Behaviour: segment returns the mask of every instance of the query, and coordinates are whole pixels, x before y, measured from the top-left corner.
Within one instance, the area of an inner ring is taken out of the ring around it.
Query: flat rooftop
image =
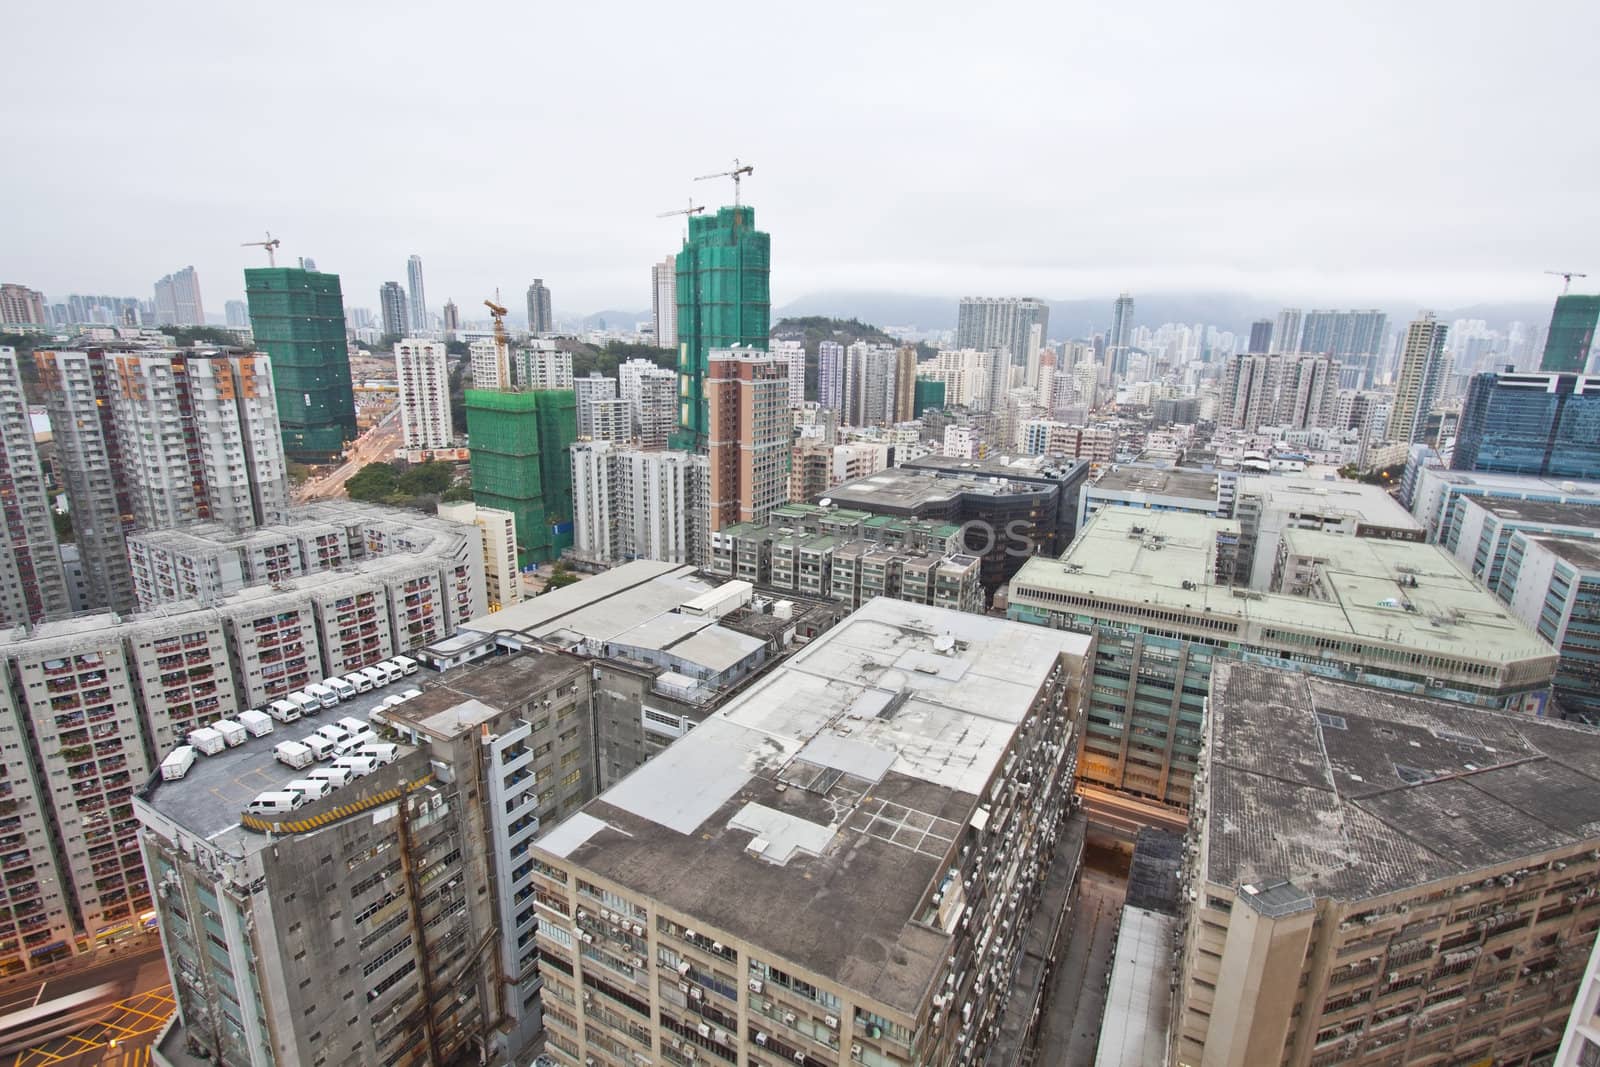
[[[440,676],[428,672],[409,676],[288,724],[273,721],[274,731],[261,737],[248,737],[243,744],[209,756],[197,753],[194,764],[184,778],[166,782],[157,775],[144,798],[149,806],[195,835],[241,855],[268,843],[267,835],[242,830],[238,821],[246,805],[262,792],[277,790],[323,763],[314,763],[297,771],[276,760],[273,750],[282,741],[303,739],[319,728],[348,716],[368,722],[368,714],[386,698]],[[336,789],[328,799],[339,796]]]
[[[1533,538],[1535,543],[1554,554],[1559,558],[1582,571],[1600,571],[1600,543],[1590,539],[1583,539],[1548,537]]]
[[[530,651],[509,656],[498,656],[462,666],[435,676],[422,694],[384,713],[396,726],[408,726],[425,735],[446,740],[462,732],[476,729],[482,723],[588,669],[583,660],[559,653]]]
[[[1284,627],[1300,632],[1355,637],[1369,643],[1452,654],[1472,661],[1505,663],[1555,655],[1552,649],[1447,553],[1433,545],[1290,529],[1282,535],[1290,554],[1318,557],[1322,599],[1213,584],[1219,538],[1237,541],[1239,523],[1198,514],[1109,507],[1097,514],[1058,561],[1038,556],[1027,560],[1011,582],[1011,602],[1030,604],[1030,591],[1090,597],[1102,602],[1169,607],[1249,625]]]
[[[1212,669],[1210,783],[1207,792],[1208,877],[1213,883],[1266,885],[1285,880],[1311,895],[1354,902],[1516,861],[1535,852],[1594,842],[1600,835],[1600,731],[1570,723],[1486,711],[1321,679],[1301,673],[1221,661]]]
[[[1058,481],[1068,479],[1074,471],[1088,466],[1088,460],[1057,455],[998,455],[975,459],[929,455],[909,460],[902,467],[910,469],[968,474],[979,477]]]
[[[1036,481],[1022,481],[975,475],[950,475],[938,471],[900,467],[879,472],[835,486],[822,494],[822,498],[847,507],[868,509],[890,507],[911,511],[936,505],[947,505],[965,495],[1002,496],[1050,492],[1052,487]]]
[[[1238,496],[1253,495],[1263,498],[1264,509],[1349,514],[1366,524],[1418,532],[1423,530],[1422,524],[1395,499],[1380,487],[1342,479],[1336,480],[1297,476],[1266,476],[1252,475],[1240,477],[1238,487]]]
[[[1452,486],[1474,486],[1488,491],[1523,492],[1547,494],[1554,498],[1565,497],[1593,497],[1600,501],[1600,481],[1592,481],[1552,478],[1541,476],[1475,471],[1457,471],[1440,468],[1428,468],[1423,473],[1424,477],[1433,478]]]
[[[606,641],[635,626],[643,620],[674,609],[717,587],[716,583],[695,577],[696,568],[692,565],[638,560],[464,623],[461,629],[490,634],[508,632],[532,638],[546,637],[562,630],[583,638]]]
[[[1094,1067],[1145,1067],[1165,1061],[1167,1048],[1167,1028],[1171,1011],[1172,943],[1178,920],[1172,916],[1127,905],[1122,912]]]
[[[1082,635],[881,598],[875,599],[786,660],[673,745],[546,834],[534,847],[574,863],[630,891],[902,1011],[915,1012],[945,959],[951,938],[921,913],[926,902],[1024,715],[1060,655],[1083,656],[1090,642]]]
[[[1468,508],[1480,508],[1506,523],[1578,529],[1600,529],[1600,500],[1593,503],[1567,503],[1551,501],[1521,500],[1496,497],[1468,497],[1465,502]]]
[[[1086,491],[1105,493],[1145,494],[1196,499],[1215,505],[1218,489],[1218,475],[1209,472],[1126,465],[1119,465],[1105,472],[1099,479],[1086,484]]]

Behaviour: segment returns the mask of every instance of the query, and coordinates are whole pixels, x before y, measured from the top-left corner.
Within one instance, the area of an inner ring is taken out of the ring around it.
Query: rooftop
[[[414,675],[361,694],[354,699],[288,724],[273,721],[274,731],[260,737],[249,737],[240,745],[209,756],[200,754],[184,778],[170,782],[155,777],[144,798],[151,808],[196,836],[213,842],[235,854],[250,853],[268,842],[267,836],[241,829],[238,819],[246,805],[261,793],[280,789],[290,781],[304,776],[321,763],[295,770],[275,759],[275,747],[283,741],[303,739],[321,727],[348,716],[368,722],[369,713],[388,697],[412,687],[421,688],[424,676]],[[342,790],[335,790],[327,799],[338,799]]]
[[[1564,561],[1583,571],[1600,571],[1600,543],[1590,539],[1572,538],[1541,537],[1533,539],[1536,544],[1551,552]]]
[[[1113,466],[1087,487],[1102,494],[1114,492],[1188,498],[1215,504],[1218,492],[1218,476],[1213,473],[1189,470],[1128,465]]]
[[[1211,679],[1211,782],[1206,794],[1209,880],[1266,891],[1284,881],[1316,897],[1358,901],[1515,862],[1533,853],[1600,840],[1600,731],[1570,724],[1493,712],[1339,683],[1300,673],[1218,660]]]
[[[1061,654],[1084,655],[1090,641],[1079,635],[881,598],[874,600],[785,661],[672,746],[552,830],[536,847],[901,1011],[915,1012],[946,956],[950,935],[924,922],[923,907],[1028,707]]]
[[[1049,492],[1051,488],[1034,481],[1016,481],[1006,478],[975,475],[950,475],[931,470],[920,470],[904,466],[882,471],[832,487],[824,495],[824,499],[849,507],[872,509],[895,508],[910,512],[933,506],[947,506],[964,495],[1002,496]]]
[[[1423,525],[1381,487],[1348,480],[1330,480],[1306,477],[1249,475],[1239,478],[1238,496],[1254,495],[1263,498],[1265,509],[1354,514],[1362,523],[1420,532]]]
[[[1031,455],[999,455],[976,459],[930,455],[908,460],[903,466],[909,469],[959,473],[988,478],[999,477],[1026,480],[1043,480],[1056,481],[1069,480],[1073,473],[1088,466],[1087,460],[1057,455]]]
[[[407,726],[433,738],[448,739],[462,732],[476,729],[480,724],[587,670],[583,661],[555,652],[527,652],[506,657],[497,657],[464,666],[442,674],[418,696],[384,713],[396,726]]]
[[[586,639],[607,641],[649,617],[674,609],[715,588],[716,583],[695,577],[693,565],[638,560],[464,623],[462,629],[483,633],[514,633],[529,637],[544,637],[562,630]]]
[[[1218,546],[1238,539],[1239,523],[1197,514],[1108,507],[1099,512],[1059,561],[1037,556],[1027,561],[1011,581],[1011,602],[1029,604],[1030,591],[1091,597],[1108,603],[1169,608],[1242,623],[1288,628],[1299,632],[1354,637],[1369,643],[1446,653],[1479,662],[1510,662],[1553,656],[1553,650],[1471,577],[1461,565],[1437,546],[1413,542],[1349,537],[1291,528],[1282,535],[1290,554],[1319,559],[1317,591],[1323,599],[1213,584]]]
[[[1600,481],[1585,481],[1549,478],[1541,476],[1476,471],[1470,472],[1430,467],[1422,472],[1422,478],[1436,479],[1452,486],[1475,487],[1488,491],[1544,493],[1554,497],[1592,497],[1600,500]]]
[[[1167,1048],[1167,1025],[1171,1008],[1171,947],[1178,920],[1172,916],[1132,906],[1123,908],[1096,1055],[1094,1067],[1140,1067],[1165,1061]]]
[[[1466,506],[1481,508],[1506,523],[1555,527],[1562,526],[1578,529],[1600,529],[1600,501],[1593,503],[1567,503],[1551,501],[1521,500],[1498,497],[1472,497],[1465,501]]]

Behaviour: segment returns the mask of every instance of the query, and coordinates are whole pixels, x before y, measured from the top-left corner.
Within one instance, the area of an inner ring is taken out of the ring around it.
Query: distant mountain
[[[652,310],[636,311],[628,311],[609,309],[587,314],[580,319],[581,328],[585,330],[606,328],[604,329],[631,331],[637,323],[650,321],[653,316]]]
[[[774,310],[773,317],[827,316],[925,330],[954,330],[960,299],[888,292],[843,290],[812,293]],[[1201,323],[1247,335],[1252,320],[1275,317],[1282,307],[1370,307],[1374,304],[1291,303],[1239,293],[1196,292],[1192,293],[1135,293],[1135,325],[1154,327],[1168,322]],[[1051,300],[1050,335],[1055,338],[1082,338],[1110,328],[1115,293],[1103,299]],[[1527,303],[1487,303],[1454,308],[1431,308],[1441,320],[1483,319],[1490,328],[1503,331],[1515,320],[1541,327],[1548,322],[1552,305]],[[1389,300],[1376,305],[1388,313],[1391,330],[1409,321],[1424,305]]]

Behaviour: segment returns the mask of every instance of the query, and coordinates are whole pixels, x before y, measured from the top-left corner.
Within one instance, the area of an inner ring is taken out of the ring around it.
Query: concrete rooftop
[[[767,674],[686,736],[548,833],[535,845],[705,925],[749,941],[774,957],[794,962],[870,998],[907,1012],[916,1011],[951,941],[921,911],[1030,703],[1060,654],[1084,655],[1090,642],[1084,636],[880,598],[871,602]]]
[[[1503,714],[1329,681],[1305,674],[1221,661],[1212,669],[1210,783],[1206,792],[1209,879],[1217,884],[1267,886],[1286,880],[1313,896],[1358,901],[1514,861],[1532,853],[1600,837],[1600,731],[1577,725]]]

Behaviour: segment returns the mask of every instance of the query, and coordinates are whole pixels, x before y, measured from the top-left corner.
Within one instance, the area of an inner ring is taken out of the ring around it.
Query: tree
[[[454,468],[452,464],[440,461],[429,461],[410,468],[399,474],[396,486],[398,492],[411,496],[439,495],[450,487],[454,479]]]
[[[581,579],[569,569],[565,563],[557,562],[554,566],[552,574],[546,583],[543,592],[547,593],[575,583]]]
[[[69,512],[53,511],[51,513],[57,542],[70,543],[76,539]]]
[[[207,326],[174,326],[161,327],[161,332],[173,337],[176,344],[181,347],[187,347],[197,342],[203,345],[223,346],[249,350],[255,349],[253,343],[245,340],[239,335],[227,329]]]
[[[287,474],[292,485],[298,486],[304,483],[311,475],[312,471],[311,467],[305,464],[289,460],[287,464]]]
[[[445,503],[464,502],[469,502],[474,499],[471,485],[457,485],[449,488],[441,495],[441,502]]]
[[[347,481],[345,486],[347,494],[351,500],[370,502],[384,502],[398,491],[399,475],[392,464],[380,462],[368,463],[356,474]]]

